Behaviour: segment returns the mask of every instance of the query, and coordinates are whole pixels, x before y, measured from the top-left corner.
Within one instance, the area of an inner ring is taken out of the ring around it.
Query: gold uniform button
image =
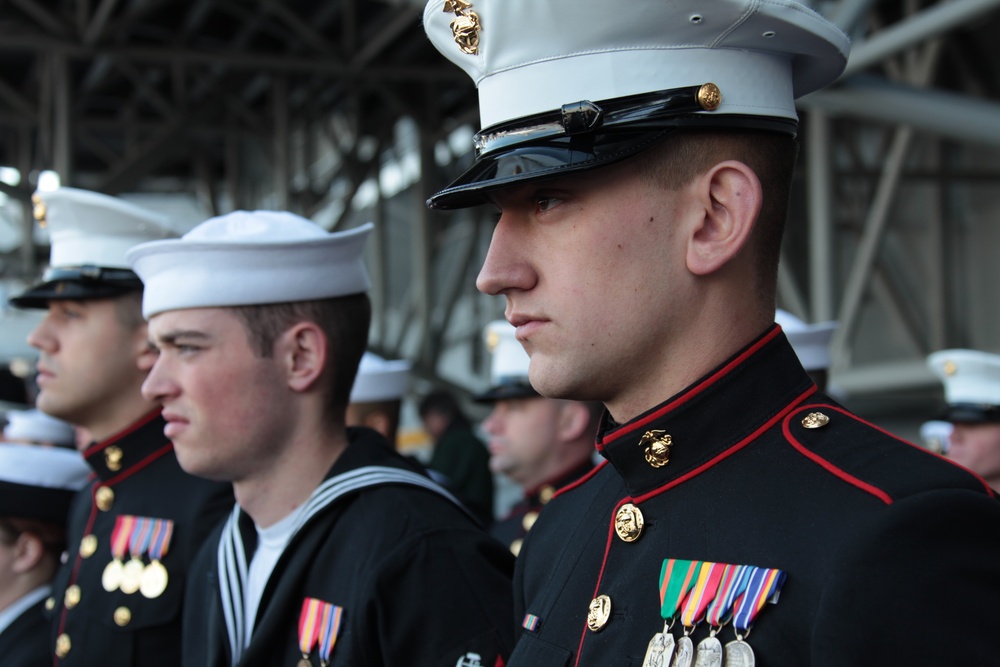
[[[518,556],[520,551],[522,547],[523,541],[520,537],[512,541],[509,547],[510,552],[516,557]]]
[[[102,486],[96,490],[96,504],[101,511],[108,511],[112,508],[114,501],[114,492],[110,487]]]
[[[604,628],[608,622],[611,612],[611,600],[609,596],[602,594],[592,600],[589,605],[587,617],[587,621],[588,629],[593,632],[598,632]]]
[[[114,621],[118,626],[123,627],[127,626],[130,622],[132,618],[131,611],[126,607],[122,606],[115,610],[113,616]]]
[[[55,598],[50,596],[45,601],[44,605],[46,610],[50,611],[54,609],[56,603]]]
[[[73,609],[81,601],[81,590],[80,586],[74,584],[66,589],[64,597],[64,604],[69,609]]]
[[[802,427],[809,429],[813,429],[820,428],[827,425],[830,420],[828,416],[819,412],[811,412],[802,421]]]
[[[540,514],[536,511],[530,511],[523,516],[522,522],[522,526],[525,531],[530,531],[537,519]]]
[[[98,545],[98,539],[96,535],[90,534],[82,538],[80,545],[79,553],[82,558],[89,558],[96,552]]]
[[[555,490],[551,485],[546,485],[540,489],[539,494],[539,501],[544,505],[548,503],[552,498],[554,496]]]
[[[69,654],[72,645],[71,640],[68,634],[64,633],[58,636],[56,640],[55,651],[57,657],[64,658]]]
[[[642,513],[638,507],[631,503],[627,503],[617,510],[615,521],[615,530],[619,538],[623,541],[629,543],[636,541],[641,536],[644,526],[644,518]]]

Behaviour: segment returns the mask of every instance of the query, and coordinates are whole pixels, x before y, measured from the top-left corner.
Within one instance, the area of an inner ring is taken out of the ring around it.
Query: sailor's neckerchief
[[[218,569],[221,600],[231,652],[233,667],[238,664],[245,646],[244,596],[248,575],[248,557],[240,525],[241,508],[236,504],[223,529],[218,549]],[[363,488],[388,484],[407,484],[424,488],[437,493],[448,499],[475,520],[473,516],[456,497],[431,480],[415,472],[384,466],[366,466],[327,479],[312,492],[290,534],[289,543],[303,526],[316,514],[332,504],[345,495]]]

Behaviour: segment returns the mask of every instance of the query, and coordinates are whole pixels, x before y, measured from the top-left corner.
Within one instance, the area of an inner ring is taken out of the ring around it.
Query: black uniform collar
[[[791,404],[800,401],[817,389],[803,369],[787,339],[776,325],[747,347],[711,372],[662,404],[622,425],[612,425],[607,417],[598,434],[597,447],[622,476],[632,498],[636,499],[667,484],[686,478],[715,463],[714,459],[749,438],[769,420]],[[671,441],[668,463],[658,469],[646,461],[646,447],[639,442],[651,431],[662,431]]]
[[[161,415],[161,410],[157,408],[134,423],[124,430],[102,441],[93,443],[84,450],[83,454],[88,464],[102,481],[112,483],[134,472],[146,464],[153,458],[157,458],[167,452],[172,451],[173,445],[164,434],[165,421]]]

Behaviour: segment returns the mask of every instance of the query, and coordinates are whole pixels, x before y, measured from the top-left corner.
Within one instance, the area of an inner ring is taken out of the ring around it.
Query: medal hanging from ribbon
[[[675,642],[670,630],[672,624],[685,598],[695,583],[702,562],[676,559],[665,559],[661,567],[659,586],[660,612],[664,622],[663,630],[656,633],[650,641],[643,662],[643,667],[658,667],[670,665],[675,649]]]
[[[745,593],[734,603],[733,622],[736,640],[728,643],[725,648],[728,665],[731,655],[736,664],[753,666],[755,662],[753,651],[744,639],[749,633],[755,619],[766,603],[776,603],[786,576],[785,572],[776,569],[762,568],[751,566]]]
[[[732,616],[733,608],[736,601],[746,589],[752,569],[748,566],[725,564],[716,595],[708,607],[705,619],[710,627],[710,636],[699,642],[696,652],[696,666],[701,667],[721,667],[723,658],[723,647],[716,635]]]
[[[148,552],[150,562],[143,571],[139,591],[145,598],[152,599],[158,597],[165,591],[169,580],[168,572],[162,563],[162,559],[168,551],[173,529],[173,521],[165,519],[154,519],[152,524],[151,537]]]
[[[303,602],[298,627],[299,648],[302,658],[299,663],[299,667],[311,667],[310,654],[313,648],[318,642],[321,628],[322,616],[325,603],[315,598],[306,598]]]
[[[152,535],[152,528],[153,520],[145,517],[135,517],[135,526],[129,541],[129,551],[131,558],[123,567],[120,587],[121,591],[127,594],[133,594],[139,590],[145,566],[142,559],[147,552]]]
[[[327,667],[338,636],[343,614],[343,608],[332,604],[324,603],[324,609],[319,640],[320,654],[320,663],[321,667]]]
[[[128,515],[118,515],[116,519],[115,526],[112,532],[110,548],[111,546],[112,559],[105,568],[102,575],[102,586],[108,593],[113,592],[119,588],[122,578],[123,562],[135,523],[135,517]]]
[[[681,620],[683,628],[683,635],[678,639],[674,658],[670,667],[691,667],[695,657],[695,648],[690,636],[696,625],[702,621],[706,613],[708,605],[716,596],[726,565],[718,563],[701,562],[695,582],[684,603],[681,613]]]

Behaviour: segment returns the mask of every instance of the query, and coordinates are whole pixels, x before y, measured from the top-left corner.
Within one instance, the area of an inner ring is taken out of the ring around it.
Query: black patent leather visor
[[[492,126],[475,135],[476,163],[446,188],[430,198],[426,205],[436,209],[456,209],[487,203],[491,191],[518,184],[584,171],[618,162],[657,144],[678,128],[743,128],[795,134],[796,122],[786,118],[710,113],[719,107],[722,93],[711,83],[593,102],[583,101],[565,105],[556,111],[520,118],[515,121]]]
[[[51,267],[43,274],[43,282],[31,288],[19,296],[9,299],[9,303],[20,308],[46,309],[50,300],[85,300],[116,297],[129,292],[141,290],[144,286],[138,276],[130,270],[126,269],[91,266]]]

